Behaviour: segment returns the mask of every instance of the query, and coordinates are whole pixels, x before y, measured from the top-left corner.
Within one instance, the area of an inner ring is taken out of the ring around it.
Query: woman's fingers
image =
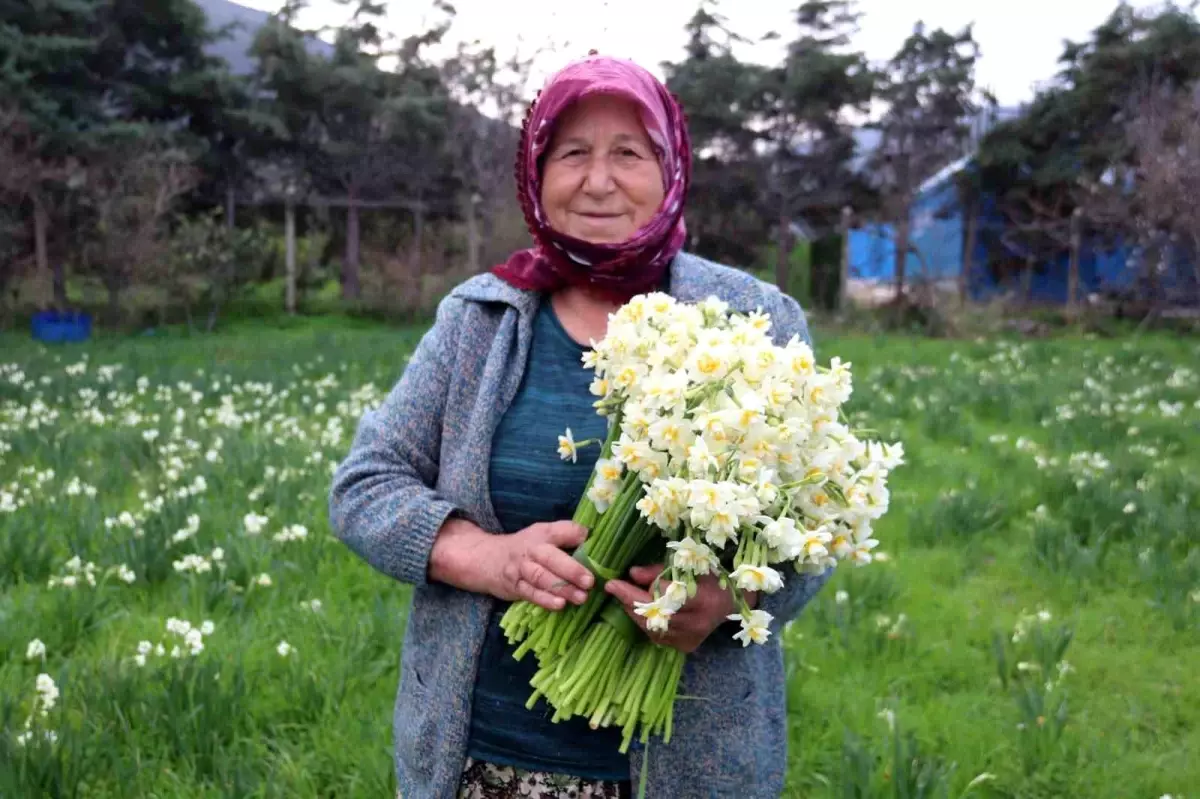
[[[530,553],[532,561],[549,571],[553,576],[555,580],[566,580],[576,587],[585,591],[590,590],[594,583],[594,577],[590,571],[578,561],[556,546],[538,546]]]
[[[587,599],[587,593],[564,579],[541,562],[534,559],[526,559],[521,562],[520,569],[520,578],[536,589],[555,595],[581,605]]]
[[[634,602],[649,602],[654,599],[648,592],[637,586],[623,580],[611,580],[605,584],[605,591],[623,603],[628,609],[632,609]]]
[[[519,579],[516,584],[516,591],[519,598],[533,603],[551,611],[561,610],[565,605],[563,597],[557,595],[536,587],[525,579]]]
[[[647,587],[651,585],[656,578],[661,574],[664,568],[662,564],[645,566],[636,566],[631,568],[629,574],[631,580],[638,585]]]

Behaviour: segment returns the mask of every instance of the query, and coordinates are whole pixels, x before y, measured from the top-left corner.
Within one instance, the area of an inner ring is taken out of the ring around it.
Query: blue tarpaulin
[[[968,164],[960,160],[926,183],[913,207],[910,226],[911,249],[905,261],[906,282],[956,281],[963,272],[968,234],[968,218],[959,199],[953,175]],[[1002,242],[1006,223],[991,197],[982,197],[977,212],[975,239],[967,285],[971,298],[982,300],[1009,292],[1023,295],[1025,288],[1021,275],[1025,258]],[[1107,249],[1085,237],[1081,247],[1079,268],[1080,294],[1132,291],[1136,286],[1138,252],[1130,248]],[[849,277],[887,283],[895,282],[895,235],[890,225],[870,224],[851,231],[849,243]],[[1039,258],[1029,281],[1029,297],[1037,302],[1066,303],[1070,255],[1065,251],[1056,256]],[[1159,275],[1160,287],[1168,291],[1193,294],[1198,291],[1190,260],[1177,252]]]

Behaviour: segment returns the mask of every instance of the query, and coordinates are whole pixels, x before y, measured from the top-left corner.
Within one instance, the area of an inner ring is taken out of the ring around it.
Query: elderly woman
[[[603,338],[609,314],[634,294],[662,289],[684,302],[716,295],[738,311],[769,311],[776,341],[808,336],[803,312],[793,300],[747,274],[685,254],[684,200],[690,173],[690,148],[682,112],[661,82],[631,62],[594,55],[566,67],[550,79],[528,114],[517,159],[518,193],[535,246],[452,290],[384,405],[363,417],[350,453],[334,477],[329,506],[336,535],[374,568],[414,588],[402,653],[394,720],[395,758],[400,795],[413,799],[462,797],[612,797],[628,795],[645,762],[650,797],[778,797],[783,787],[788,735],[782,651],[776,635],[766,645],[742,648],[723,626],[733,609],[727,594],[709,581],[674,619],[660,642],[689,653],[680,693],[699,699],[678,702],[672,743],[652,739],[647,752],[618,753],[619,731],[590,728],[581,720],[552,723],[544,703],[525,709],[535,659],[514,660],[498,622],[510,602],[525,599],[551,609],[582,602],[594,583],[592,575],[568,554],[588,533],[570,521],[597,455],[584,451],[575,463],[558,460],[555,437],[569,425],[578,437],[604,438],[606,420],[595,414],[581,357],[591,342]],[[795,575],[782,592],[760,598],[778,628],[796,615],[825,579]],[[646,599],[655,568],[633,569],[627,578],[603,586],[641,624],[631,605]]]

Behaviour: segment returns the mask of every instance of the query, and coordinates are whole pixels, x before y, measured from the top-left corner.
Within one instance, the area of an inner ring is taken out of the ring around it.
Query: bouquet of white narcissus
[[[634,562],[668,564],[652,587],[653,600],[634,607],[650,631],[667,631],[671,618],[696,592],[698,576],[715,575],[733,597],[741,629],[733,635],[745,646],[768,641],[771,614],[747,605],[745,592],[769,594],[783,588],[786,576],[778,567],[791,563],[799,573],[820,573],[846,559],[865,566],[877,544],[871,525],[888,510],[888,472],[902,462],[902,446],[862,441],[842,422],[841,406],[851,395],[851,367],[834,357],[828,367],[817,366],[810,347],[796,337],[779,347],[768,337],[770,319],[763,313],[729,314],[725,303],[713,297],[693,306],[658,293],[636,296],[611,316],[605,338],[584,355],[584,365],[595,371],[596,410],[612,420],[587,491],[573,518],[592,532],[575,556],[598,577],[586,603],[554,612],[520,601],[508,610],[502,623],[519,659],[532,650],[540,661],[529,706],[544,695],[559,719],[582,714],[596,727],[616,723],[624,728],[623,752],[640,726],[643,741],[652,733],[669,738],[673,703],[685,655],[653,643],[601,589],[605,581],[621,577]],[[559,439],[560,455],[573,459],[578,446],[569,433]]]

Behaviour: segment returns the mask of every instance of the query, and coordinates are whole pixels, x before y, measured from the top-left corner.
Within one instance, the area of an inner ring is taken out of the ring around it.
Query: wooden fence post
[[[1068,276],[1067,297],[1068,314],[1073,318],[1077,315],[1078,309],[1079,276],[1081,241],[1082,215],[1082,209],[1076,208],[1072,215],[1070,225],[1070,255]]]
[[[841,219],[842,247],[837,308],[840,312],[846,309],[847,304],[850,254],[850,234],[853,216],[852,210],[848,205],[842,208]]]

